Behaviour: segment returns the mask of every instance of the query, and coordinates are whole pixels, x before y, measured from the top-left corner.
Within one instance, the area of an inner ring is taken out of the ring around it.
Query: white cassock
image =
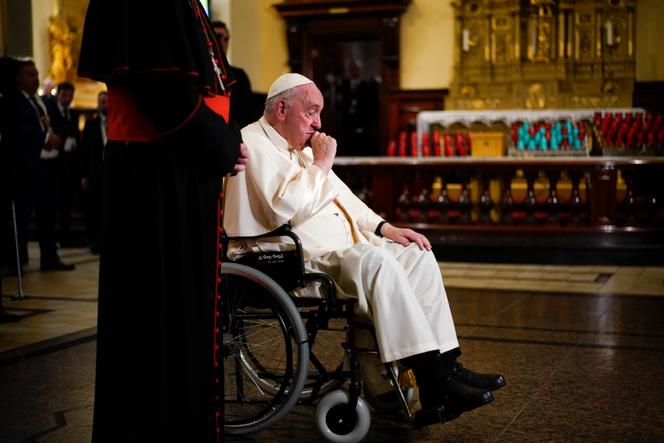
[[[377,236],[373,233],[383,219],[365,205],[333,172],[326,173],[313,163],[313,155],[310,147],[300,151],[290,148],[287,141],[263,119],[242,129],[242,138],[249,151],[249,162],[244,172],[228,179],[225,198],[224,227],[229,236],[255,236],[269,232],[288,222],[302,242],[307,270],[327,273],[335,282],[339,296],[357,299],[356,311],[373,321],[382,361],[388,362],[429,351],[446,352],[459,346],[440,270],[432,252],[420,250],[414,243],[407,248]],[[237,257],[248,251],[271,251],[285,247],[278,239],[247,242],[234,242],[229,249],[229,257]]]

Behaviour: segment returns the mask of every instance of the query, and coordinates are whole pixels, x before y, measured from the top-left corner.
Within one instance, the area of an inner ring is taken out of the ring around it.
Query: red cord
[[[217,206],[217,224],[216,247],[216,263],[214,311],[213,350],[214,393],[216,439],[217,443],[221,443],[222,439],[222,431],[223,421],[222,412],[223,398],[220,397],[223,393],[223,387],[221,378],[223,378],[223,368],[220,369],[218,356],[220,348],[223,344],[220,331],[221,327],[220,309],[221,299],[221,295],[219,289],[219,285],[221,281],[221,255],[223,252],[220,240],[223,230],[223,223],[221,203],[224,195],[220,193]]]

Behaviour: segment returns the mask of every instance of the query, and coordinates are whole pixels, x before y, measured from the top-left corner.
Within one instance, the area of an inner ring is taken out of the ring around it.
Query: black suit
[[[14,115],[10,99],[4,94],[0,93],[0,295],[2,292],[2,271],[5,266],[16,266],[14,255],[14,248],[13,244],[11,203],[14,189],[12,177],[14,159],[12,150],[15,146],[15,141],[12,136],[16,127],[15,123],[11,119]],[[0,297],[0,322],[4,311],[2,304],[2,297]]]
[[[15,266],[12,226],[11,202],[14,197],[15,190],[13,176],[14,171],[15,155],[14,149],[16,145],[15,140],[13,136],[16,128],[16,123],[11,119],[15,117],[10,97],[4,94],[0,93],[0,276],[1,270],[5,265]]]
[[[72,109],[59,109],[57,100],[52,100],[47,103],[52,130],[63,139],[63,148],[59,157],[60,175],[60,198],[59,202],[60,228],[60,240],[62,246],[71,242],[71,218],[73,203],[80,194],[80,183],[81,179],[80,166],[80,132],[78,128],[79,112]],[[71,137],[76,144],[68,151],[64,148],[66,140]]]
[[[236,122],[240,128],[241,128],[255,121],[262,113],[262,109],[257,118],[256,114],[250,81],[245,71],[238,67],[231,66],[232,73],[236,81],[231,87],[230,118]]]
[[[98,114],[86,121],[83,133],[81,148],[81,172],[83,177],[87,178],[88,182],[88,187],[85,197],[85,218],[88,235],[92,248],[96,249],[101,246],[100,229],[102,201],[102,176],[104,152],[106,141],[105,135],[107,132],[106,121]]]
[[[3,91],[0,95],[0,295],[3,293],[2,286],[2,276],[5,266],[12,268],[16,267],[15,246],[13,240],[13,227],[11,203],[15,192],[15,183],[16,141],[16,116],[14,111],[13,98]],[[17,316],[7,313],[3,305],[2,297],[0,297],[0,323],[19,320]]]
[[[19,249],[22,263],[27,263],[28,259],[27,243],[28,239],[28,226],[31,213],[34,207],[36,215],[37,231],[40,249],[42,265],[49,264],[59,261],[57,254],[54,228],[56,219],[59,183],[58,165],[58,158],[50,159],[41,159],[40,154],[45,144],[47,133],[47,125],[43,123],[39,104],[32,101],[21,92],[17,90],[16,97],[16,114],[18,127],[17,140],[17,148],[20,152],[17,161],[17,190],[16,199],[19,236]]]

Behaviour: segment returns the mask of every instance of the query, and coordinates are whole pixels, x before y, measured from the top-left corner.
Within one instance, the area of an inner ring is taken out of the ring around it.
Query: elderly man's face
[[[324,105],[324,100],[322,95],[318,88],[313,84],[306,84],[308,85],[299,86],[295,95],[286,106],[285,112],[284,129],[285,134],[282,134],[293,148],[300,150],[309,145],[309,141],[314,132],[321,128],[320,114]]]

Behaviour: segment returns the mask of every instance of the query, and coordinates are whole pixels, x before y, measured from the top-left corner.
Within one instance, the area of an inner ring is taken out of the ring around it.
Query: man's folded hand
[[[336,154],[337,146],[337,141],[332,137],[325,134],[326,133],[315,131],[311,138],[311,147],[313,152],[314,164],[320,167],[324,172],[328,173],[332,168]]]

